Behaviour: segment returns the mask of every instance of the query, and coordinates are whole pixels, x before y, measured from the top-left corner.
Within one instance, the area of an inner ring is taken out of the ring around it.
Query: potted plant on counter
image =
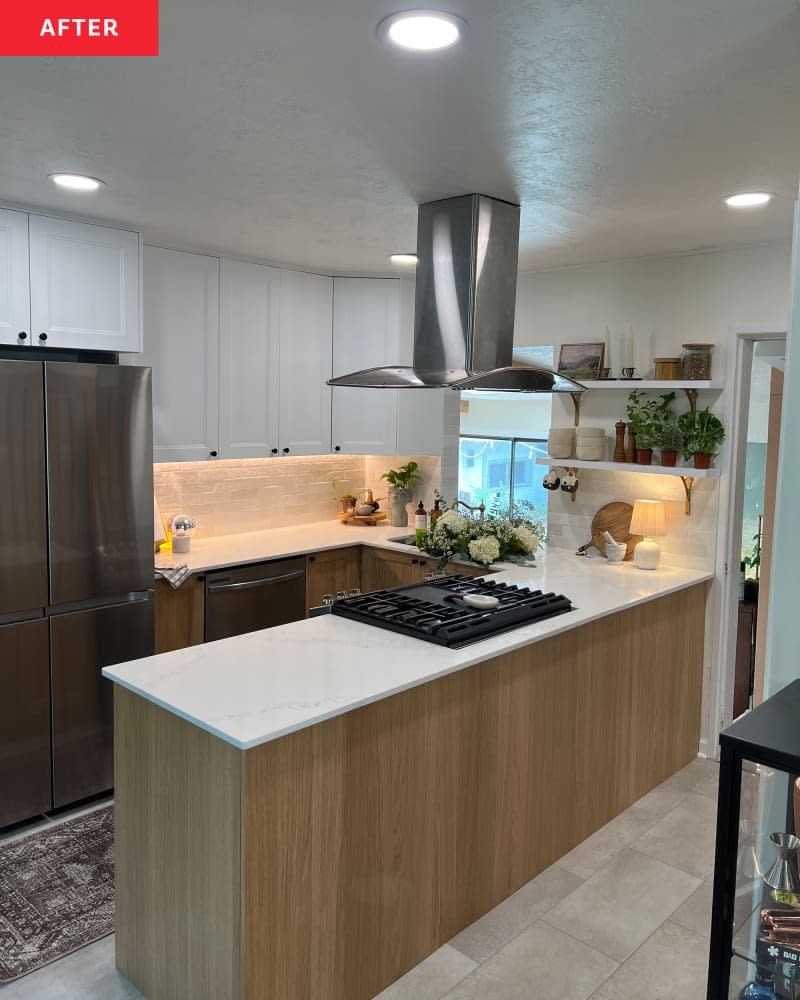
[[[391,526],[404,527],[408,525],[408,513],[405,506],[413,500],[413,487],[422,481],[418,470],[420,465],[415,461],[411,461],[395,470],[389,470],[380,477],[389,483],[390,522]]]
[[[717,454],[718,446],[725,437],[724,425],[708,407],[694,412],[689,411],[681,415],[678,421],[679,427],[684,436],[683,454],[686,459],[693,457],[694,461],[694,467],[698,469],[708,469],[711,463]]]

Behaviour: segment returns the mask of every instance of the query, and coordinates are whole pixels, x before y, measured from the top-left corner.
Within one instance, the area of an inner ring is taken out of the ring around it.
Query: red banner
[[[6,0],[2,8],[2,25],[0,29],[0,56],[50,57],[121,56],[158,56],[158,0]]]

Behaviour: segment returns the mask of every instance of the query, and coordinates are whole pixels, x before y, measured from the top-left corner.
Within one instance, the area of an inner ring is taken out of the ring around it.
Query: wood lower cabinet
[[[205,577],[202,573],[190,576],[176,591],[164,580],[157,580],[155,587],[155,621],[156,653],[162,653],[204,643],[204,621]]]
[[[306,558],[306,609],[321,605],[323,595],[359,588],[365,592],[422,582],[427,574],[438,570],[438,560],[413,554],[355,545],[308,554]],[[155,581],[155,621],[156,653],[163,653],[202,643],[204,639],[205,609],[205,574],[192,574],[176,591],[164,580]],[[450,563],[444,572],[478,576],[493,572],[481,567]]]
[[[439,559],[380,549],[364,548],[362,555],[361,586],[362,591],[367,592],[421,582],[425,579],[427,574],[439,571]],[[486,575],[495,572],[484,567],[459,563],[448,563],[442,571],[447,574],[459,574],[474,577]]]
[[[334,596],[339,592],[362,587],[361,578],[362,553],[360,545],[339,549],[334,549],[311,554],[306,557],[306,603],[307,609],[321,605],[323,596],[328,593]]]

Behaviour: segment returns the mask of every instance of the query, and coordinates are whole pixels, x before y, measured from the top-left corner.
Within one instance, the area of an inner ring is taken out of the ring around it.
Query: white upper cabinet
[[[420,389],[380,389],[336,387],[332,390],[333,450],[343,453],[387,455],[436,454],[441,452],[443,437],[444,394],[452,390]],[[335,278],[334,283],[334,376],[366,368],[396,364],[411,365],[413,350],[415,282],[409,279]]]
[[[30,301],[29,278],[28,222],[27,213],[0,209],[0,344],[24,345],[30,343]]]
[[[31,344],[40,346],[122,352],[141,351],[139,260],[139,237],[137,233],[34,215],[29,216],[30,251]]]
[[[218,258],[188,252],[144,247],[144,351],[139,357],[128,359],[131,363],[151,366],[153,371],[154,457],[157,462],[199,460],[217,456],[219,448],[218,402],[219,382],[219,301],[220,263]]]
[[[278,454],[279,440],[279,350],[281,271],[276,268],[229,260],[221,260],[219,373],[220,377],[220,453],[225,458],[250,458]]]
[[[401,315],[401,285],[397,279],[335,278],[333,306],[333,377],[368,368],[392,364],[398,361]],[[332,392],[332,439],[334,451],[345,454],[396,454],[396,444],[398,391],[357,388],[333,387]]]
[[[279,380],[279,455],[319,455],[331,452],[331,388],[324,383],[331,377],[332,353],[332,316],[333,280],[329,277],[288,270],[281,270],[279,354],[278,376]]]

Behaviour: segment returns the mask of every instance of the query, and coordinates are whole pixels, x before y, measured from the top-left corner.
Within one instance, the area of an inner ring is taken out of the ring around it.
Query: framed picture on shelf
[[[603,342],[595,343],[573,344],[562,344],[560,350],[557,371],[574,379],[597,379],[601,377],[603,367],[605,346]]]

